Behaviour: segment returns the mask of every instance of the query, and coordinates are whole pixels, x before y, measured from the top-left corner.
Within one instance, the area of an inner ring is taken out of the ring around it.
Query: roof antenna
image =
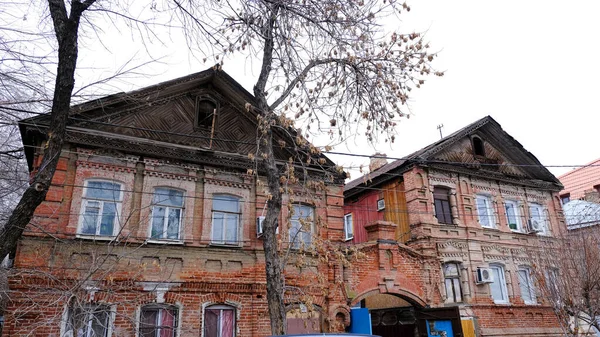
[[[443,137],[442,133],[442,129],[444,126],[443,124],[439,124],[437,127],[438,131],[439,130],[441,140]]]

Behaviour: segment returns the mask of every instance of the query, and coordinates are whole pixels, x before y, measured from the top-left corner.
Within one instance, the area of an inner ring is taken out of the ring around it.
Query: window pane
[[[303,205],[294,205],[294,213],[292,217],[292,219],[305,219],[305,221],[313,221],[313,208],[309,206]]]
[[[215,242],[223,242],[224,226],[223,224],[224,220],[224,214],[222,213],[217,212],[213,212],[213,218],[212,237],[212,241]]]
[[[222,320],[221,333],[221,337],[233,337],[234,335],[234,311],[225,309],[221,311],[222,313],[222,317],[221,322]]]
[[[160,332],[159,337],[175,337],[176,328],[176,322],[177,310],[169,309],[160,309],[161,316],[161,322],[159,323],[160,327]]]
[[[154,238],[161,238],[163,237],[164,225],[164,218],[166,209],[167,208],[158,206],[154,206],[153,208],[152,215],[152,222],[151,237]]]
[[[299,247],[299,244],[301,240],[299,232],[300,232],[300,222],[295,220],[291,220],[290,222],[291,226],[289,230],[289,241],[292,242],[294,247]]]
[[[530,209],[531,218],[539,220],[541,220],[541,214],[540,207],[536,205],[535,206],[531,206]]]
[[[457,264],[455,263],[447,263],[445,264],[444,265],[444,275],[447,276],[459,276]]]
[[[109,200],[114,200],[116,201],[120,200],[120,184],[116,183],[97,181],[88,181],[87,186],[85,194],[87,198],[93,198]]]
[[[179,228],[181,216],[181,209],[179,208],[170,208],[169,210],[169,214],[167,226],[167,238],[172,239],[179,239],[179,233],[180,229]]]
[[[204,317],[204,337],[218,337],[219,319],[219,314],[220,310],[206,309]]]
[[[225,237],[226,243],[231,244],[237,244],[238,242],[238,227],[239,215],[237,214],[228,214],[226,215],[225,230]]]
[[[100,228],[100,235],[113,235],[114,224],[116,217],[116,203],[110,202],[104,202],[101,221]]]
[[[96,227],[100,211],[100,202],[94,201],[83,201],[87,203],[86,204],[84,210],[83,221],[81,230],[82,234],[87,234],[96,235]]]
[[[455,297],[453,285],[453,279],[451,278],[446,278],[445,281],[446,294],[448,301],[455,302]]]
[[[100,307],[90,316],[92,320],[91,323],[91,337],[105,337],[108,331],[109,326],[109,313],[108,308]]]
[[[460,284],[460,279],[456,278],[454,278],[453,280],[452,278],[454,288],[455,300],[455,302],[462,302],[462,296]]]
[[[522,269],[518,271],[519,284],[520,286],[522,299],[527,303],[533,303],[535,300],[534,293],[532,287],[531,279],[528,270]]]
[[[352,214],[348,214],[344,216],[344,224],[345,238],[348,239],[353,237],[353,231]]]
[[[183,192],[178,190],[171,189],[165,188],[155,188],[154,203],[157,204],[168,206],[183,207]]]
[[[505,207],[507,218],[508,223],[510,228],[514,230],[518,229],[517,224],[517,218],[515,204],[511,203],[512,202],[507,202],[506,204],[505,202]]]
[[[487,197],[479,196],[476,199],[477,209],[479,218],[479,222],[483,225],[481,226],[490,227],[492,226],[491,220],[490,222],[491,214],[489,207],[490,206]]]
[[[213,197],[213,210],[221,211],[226,212],[239,213],[239,199],[235,197],[231,196],[221,195],[217,195]]]

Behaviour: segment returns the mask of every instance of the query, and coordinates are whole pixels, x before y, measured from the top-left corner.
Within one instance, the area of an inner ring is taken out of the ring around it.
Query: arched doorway
[[[370,310],[372,333],[383,337],[410,336],[418,336],[417,323],[415,310],[415,306],[403,298],[395,295],[387,294],[376,294],[365,298],[361,301],[361,305]]]

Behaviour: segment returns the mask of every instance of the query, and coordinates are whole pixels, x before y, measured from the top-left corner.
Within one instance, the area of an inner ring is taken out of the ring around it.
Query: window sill
[[[209,243],[210,248],[211,247],[222,248],[228,248],[237,249],[241,248],[241,245],[233,245],[231,244],[219,243],[218,243],[213,242]]]
[[[80,234],[76,234],[76,237],[80,239],[95,241],[112,241],[116,239],[118,237],[114,236],[102,236],[98,235]]]
[[[346,242],[350,241],[354,239],[354,237],[350,237],[348,238],[344,238],[344,240],[342,241]]]
[[[494,304],[497,305],[501,305],[506,306],[510,305],[510,302],[506,301],[494,301]]]
[[[177,240],[159,239],[148,239],[147,238],[146,243],[155,244],[175,245],[182,245],[185,243],[181,240]]]

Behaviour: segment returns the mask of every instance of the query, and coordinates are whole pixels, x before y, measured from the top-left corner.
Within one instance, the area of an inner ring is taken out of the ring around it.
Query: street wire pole
[[[442,132],[442,128],[445,126],[442,124],[441,124],[437,126],[437,130],[438,129],[440,134],[440,138],[443,138]]]

